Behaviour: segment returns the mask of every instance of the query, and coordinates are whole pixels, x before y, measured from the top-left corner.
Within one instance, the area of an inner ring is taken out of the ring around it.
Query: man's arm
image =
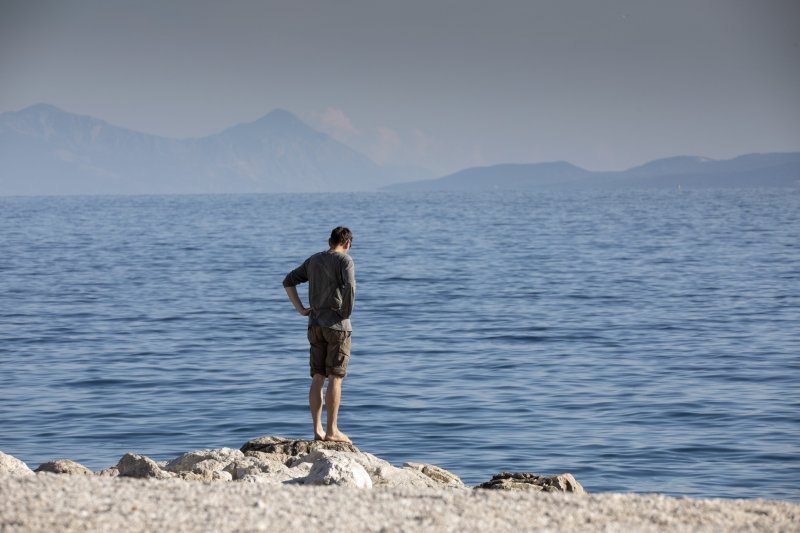
[[[307,266],[308,260],[300,266],[289,273],[282,282],[289,299],[295,308],[301,315],[306,316],[310,315],[311,309],[304,307],[296,290],[296,285],[308,281]]]
[[[355,271],[354,263],[352,259],[343,263],[341,273],[344,284],[342,291],[342,314],[344,318],[349,318],[352,313],[354,305],[356,288]]]
[[[295,286],[287,286],[284,287],[289,299],[299,313],[304,316],[308,316],[311,312],[311,308],[305,308],[302,303],[299,296]]]

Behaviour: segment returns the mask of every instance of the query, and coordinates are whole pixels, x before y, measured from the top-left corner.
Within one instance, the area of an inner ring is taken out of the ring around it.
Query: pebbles
[[[569,494],[520,491],[378,487],[368,490],[346,487],[277,485],[241,482],[188,482],[178,479],[165,480],[46,474],[22,477],[0,476],[0,530],[5,531],[216,531],[432,531],[509,531],[513,530],[584,531],[796,531],[800,518],[800,504],[754,500],[698,500],[651,495],[606,494],[577,497]]]
[[[758,500],[696,500],[655,495],[613,494],[588,495],[570,473],[547,477],[529,473],[500,473],[479,488],[469,489],[454,474],[434,465],[407,463],[400,468],[349,445],[263,437],[246,443],[240,450],[225,448],[193,451],[160,463],[133,453],[125,454],[115,466],[93,474],[80,464],[64,459],[41,464],[35,475],[23,461],[0,452],[0,531],[131,531],[344,530],[348,531],[507,530],[602,531],[626,529],[640,531],[796,530],[800,519],[800,504]]]

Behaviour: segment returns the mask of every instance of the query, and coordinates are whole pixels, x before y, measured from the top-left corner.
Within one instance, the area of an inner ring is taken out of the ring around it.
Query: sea
[[[350,359],[339,423],[358,447],[400,466],[406,461],[437,464],[474,486],[503,471],[555,474],[570,472],[590,493],[637,492],[708,498],[763,498],[800,501],[800,189],[681,189],[597,190],[593,191],[36,197],[0,197],[0,449],[33,467],[55,458],[69,458],[96,470],[114,465],[130,451],[163,461],[197,448],[239,447],[259,435],[312,438],[307,396],[310,383],[305,321],[290,304],[281,283],[285,275],[312,254],[326,249],[331,228],[342,224],[352,229],[357,286]]]

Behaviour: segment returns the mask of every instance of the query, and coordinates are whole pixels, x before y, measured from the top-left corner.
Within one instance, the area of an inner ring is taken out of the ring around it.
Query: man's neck
[[[347,250],[342,246],[335,246],[337,247],[333,247],[328,251],[341,253],[343,254],[347,254]]]

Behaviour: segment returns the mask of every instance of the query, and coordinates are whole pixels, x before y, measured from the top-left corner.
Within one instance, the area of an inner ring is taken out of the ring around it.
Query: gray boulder
[[[310,472],[313,465],[310,463],[300,463],[295,465],[290,468],[282,463],[275,461],[261,461],[249,462],[252,458],[246,456],[244,461],[237,461],[234,467],[234,479],[241,482],[260,483],[266,483],[274,485],[287,484],[302,484]]]
[[[56,459],[58,460],[49,461],[40,465],[34,472],[48,472],[57,474],[78,475],[91,475],[94,473],[89,469],[79,463],[66,459]]]
[[[351,456],[343,454],[331,454],[323,457],[314,462],[308,475],[301,480],[304,485],[334,485],[370,489],[373,484],[369,475],[362,465]]]
[[[0,450],[0,475],[5,475],[15,477],[20,477],[34,475],[33,471],[22,461],[10,455],[4,453]]]
[[[211,478],[212,481],[232,481],[232,476],[229,472],[223,471],[213,471]]]
[[[130,453],[126,453],[120,460],[116,466],[120,477],[148,478],[163,479],[174,477],[174,475],[161,469],[156,462],[146,456]]]
[[[198,473],[186,471],[175,473],[170,473],[170,475],[182,480],[189,481],[232,481],[232,477],[230,473],[225,471],[206,471],[202,473]]]
[[[502,472],[492,477],[490,481],[483,483],[475,488],[480,489],[509,490],[525,490],[545,492],[565,492],[579,494],[586,494],[585,490],[575,479],[571,474],[567,473],[551,476],[541,476],[531,473],[518,473]]]
[[[403,468],[411,469],[420,472],[426,476],[440,484],[455,487],[463,487],[465,486],[462,480],[456,475],[438,466],[429,464],[413,463],[407,463],[409,462],[403,464]]]
[[[110,467],[102,470],[95,473],[95,476],[104,477],[119,477],[119,470],[115,467]]]
[[[452,483],[443,483],[415,468],[398,468],[383,460],[371,454],[363,452],[354,453],[320,449],[299,458],[289,464],[293,469],[305,464],[312,463],[312,473],[319,462],[323,465],[327,462],[341,458],[354,461],[362,467],[368,474],[373,486],[398,487],[436,488],[449,486],[454,487],[459,485]],[[297,482],[304,483],[303,479],[298,479]]]
[[[232,472],[225,470],[238,460],[244,459],[244,455],[241,451],[229,448],[198,450],[186,453],[168,462],[164,467],[166,471],[181,475],[185,479],[194,479],[213,480],[221,480],[232,476]],[[190,473],[195,475],[189,477]]]
[[[192,472],[188,471],[183,471],[176,473],[171,473],[179,479],[186,481],[211,481],[214,474],[205,475]]]
[[[260,473],[258,474],[247,474],[237,480],[238,483],[257,483],[271,485],[275,486],[279,486],[283,485],[284,481],[279,481],[276,477],[269,474]]]
[[[293,479],[301,478],[307,476],[311,469],[313,465],[312,463],[302,463],[302,462],[289,467],[289,473]]]
[[[277,484],[293,478],[288,467],[281,462],[270,460],[262,460],[255,457],[247,456],[240,459],[235,460],[226,467],[225,471],[229,472],[234,480],[238,480],[246,476],[251,475],[266,476],[272,478]]]
[[[245,457],[252,457],[264,461],[275,461],[287,465],[287,466],[298,457],[282,453],[271,453],[253,450],[249,450],[244,453]]]

